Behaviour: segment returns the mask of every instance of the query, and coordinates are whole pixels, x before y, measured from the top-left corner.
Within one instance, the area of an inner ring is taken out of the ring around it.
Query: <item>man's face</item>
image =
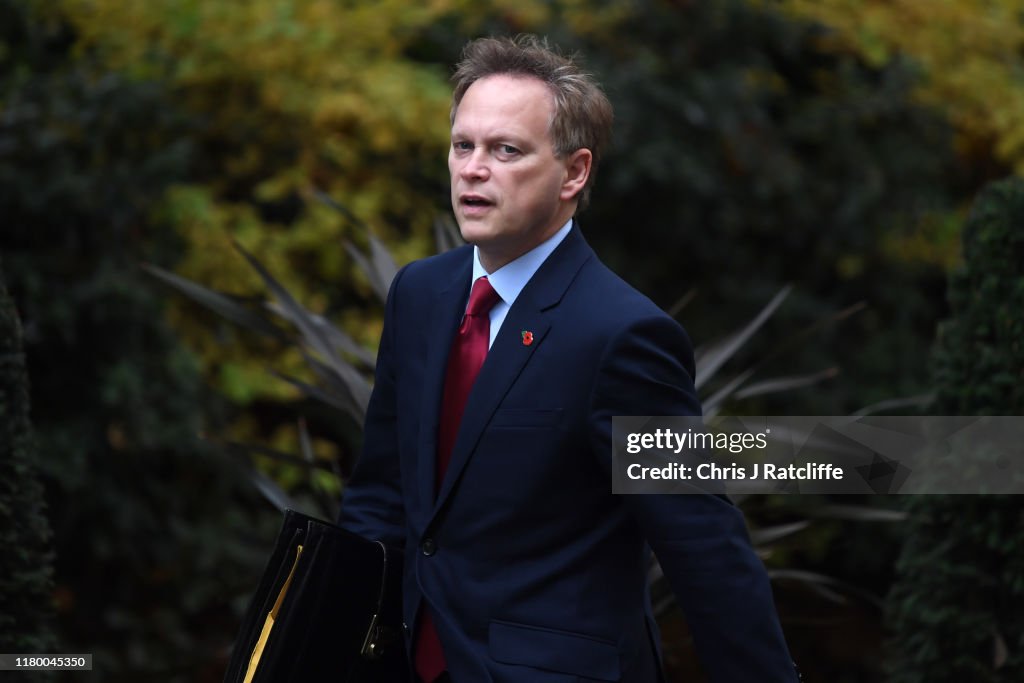
[[[488,272],[492,272],[536,246],[552,235],[571,217],[576,205],[576,197],[589,171],[589,151],[581,150],[562,159],[556,158],[550,137],[550,125],[554,110],[553,98],[546,85],[534,78],[495,74],[475,82],[468,89],[458,107],[452,128],[452,141],[448,161],[451,178],[452,204],[463,238],[479,247],[482,265]]]

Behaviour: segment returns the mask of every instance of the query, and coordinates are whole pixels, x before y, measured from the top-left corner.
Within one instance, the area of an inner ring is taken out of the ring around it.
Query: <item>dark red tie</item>
[[[484,275],[476,280],[471,291],[469,303],[449,355],[440,417],[435,482],[435,494],[439,491],[445,476],[468,396],[488,352],[490,332],[489,311],[501,299]],[[445,659],[432,617],[425,604],[420,609],[418,635],[415,651],[415,671],[425,683],[432,683],[446,668]]]

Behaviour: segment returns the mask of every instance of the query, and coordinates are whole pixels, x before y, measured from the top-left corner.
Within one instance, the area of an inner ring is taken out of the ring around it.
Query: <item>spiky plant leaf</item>
[[[248,467],[247,473],[254,484],[264,497],[282,513],[289,509],[301,511],[303,508],[282,489],[277,483],[254,467]]]
[[[245,328],[281,341],[286,341],[286,335],[279,329],[263,317],[224,294],[212,290],[157,266],[143,263],[142,269],[191,299],[227,319]]]
[[[388,289],[395,272],[388,272],[386,265],[384,272],[379,271],[372,254],[368,256],[364,254],[352,243],[346,242],[345,247],[347,252],[367,278],[375,294],[380,301],[386,301]]]
[[[304,342],[318,354],[325,358],[337,357],[330,342],[317,325],[310,319],[310,315],[294,298],[287,289],[276,280],[257,259],[235,241],[234,246],[243,256],[255,270],[281,306],[286,309],[300,332]]]
[[[800,521],[756,529],[750,532],[751,541],[756,545],[761,545],[773,542],[794,534],[807,528],[810,524],[810,520],[800,520]]]
[[[696,375],[695,388],[699,389],[709,381],[725,363],[729,360],[772,315],[793,289],[791,285],[785,285],[772,299],[749,323],[735,333],[709,348],[698,350],[696,357]]]
[[[368,369],[373,368],[375,364],[375,355],[361,346],[348,334],[334,326],[321,315],[307,312],[310,321],[332,345],[335,352],[353,357],[363,366]],[[265,302],[265,307],[276,315],[294,325],[296,324],[294,316],[291,310],[274,301]]]
[[[271,374],[288,383],[310,398],[317,400],[345,413],[358,421],[362,420],[364,413],[348,396],[340,396],[293,377],[282,374],[271,370]]]
[[[755,383],[737,391],[733,397],[739,400],[767,394],[783,392],[811,386],[825,380],[833,378],[839,374],[839,368],[834,366],[817,372],[808,374],[787,376],[774,378]]]
[[[447,214],[442,214],[436,218],[433,225],[434,229],[435,244],[438,253],[443,253],[462,245],[465,243],[462,238],[458,228],[451,216]]]

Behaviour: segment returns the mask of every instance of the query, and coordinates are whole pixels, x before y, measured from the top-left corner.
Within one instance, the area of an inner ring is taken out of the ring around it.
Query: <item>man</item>
[[[612,122],[611,104],[590,77],[535,38],[476,40],[467,46],[454,77],[450,158],[452,206],[467,246],[404,267],[396,277],[389,294],[374,387],[366,422],[364,451],[342,501],[341,524],[352,531],[406,548],[403,604],[408,640],[418,680],[464,683],[615,681],[649,683],[661,679],[657,640],[646,584],[649,547],[654,550],[685,611],[703,667],[712,680],[726,683],[796,681],[763,567],[750,546],[742,516],[728,501],[712,495],[616,495],[611,494],[612,417],[616,415],[699,415],[691,345],[682,327],[599,263],[572,217],[587,199]]]

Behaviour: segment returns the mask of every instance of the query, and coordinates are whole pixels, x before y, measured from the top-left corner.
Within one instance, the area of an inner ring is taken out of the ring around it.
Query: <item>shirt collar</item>
[[[480,263],[478,247],[474,246],[473,270],[472,283],[485,274],[491,285],[505,303],[510,307],[537,270],[564,239],[572,228],[573,221],[571,217],[554,235],[524,254],[493,272],[488,274]]]

